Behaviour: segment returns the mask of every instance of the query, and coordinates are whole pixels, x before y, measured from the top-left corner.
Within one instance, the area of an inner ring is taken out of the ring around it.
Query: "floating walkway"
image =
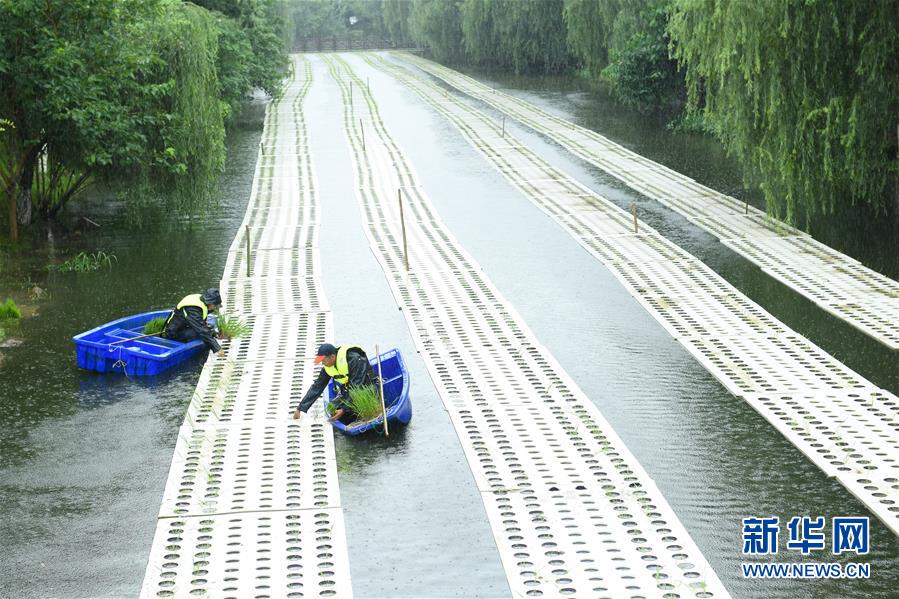
[[[291,420],[292,409],[316,374],[311,358],[318,344],[332,340],[332,320],[319,280],[317,237],[319,218],[314,171],[301,106],[311,82],[311,68],[305,59],[294,59],[294,76],[287,82],[284,97],[268,106],[252,192],[244,221],[230,248],[221,286],[226,312],[241,316],[252,332],[225,344],[226,358],[208,358],[180,429],[141,594],[142,598],[201,596],[218,599],[260,597],[350,597],[352,592],[331,425],[325,421],[320,403],[299,422]]]
[[[850,324],[893,350],[899,350],[899,283],[865,267],[857,261],[815,240],[805,233],[769,217],[765,213],[629,150],[592,131],[551,114],[523,100],[495,90],[471,78],[438,64],[403,52],[401,57],[462,92],[484,102],[557,142],[568,150],[612,175],[636,191],[661,203],[684,216],[691,222],[720,239],[723,244],[760,267],[764,272],[810,300],[826,311]]]
[[[368,64],[387,71],[411,88],[458,127],[466,139],[494,165],[522,193],[557,222],[605,266],[664,328],[735,396],[743,398],[829,476],[836,478],[894,532],[899,535],[899,400],[850,369],[766,312],[700,261],[633,216],[556,169],[500,128],[493,120],[436,85],[395,64],[367,54]]]
[[[345,128],[355,167],[354,175],[367,236],[455,428],[481,495],[514,597],[610,597],[721,598],[729,595],[647,473],[591,402],[539,341],[439,220],[409,164],[383,125],[375,102],[365,85],[339,57],[322,55],[342,93]],[[408,247],[408,273],[405,264],[404,247]]]

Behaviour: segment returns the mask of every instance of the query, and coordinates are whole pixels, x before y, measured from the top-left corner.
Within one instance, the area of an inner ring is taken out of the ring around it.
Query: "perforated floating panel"
[[[302,312],[327,311],[328,307],[324,295],[322,283],[317,277],[296,278],[284,276],[285,277],[264,277],[222,280],[220,286],[223,299],[228,310],[244,314],[280,314]],[[296,263],[288,267],[289,261],[279,261],[283,267],[279,272],[290,272],[288,268],[296,268]],[[275,260],[270,261],[261,260],[260,262],[279,263]],[[274,252],[261,252],[265,257]]]
[[[250,315],[242,317],[250,329],[250,333],[222,345],[226,352],[226,358],[232,360],[288,360],[303,357],[314,356],[318,345],[334,339],[328,312],[311,312],[276,315]]]
[[[263,420],[282,420],[289,416],[317,375],[321,366],[315,365],[311,356],[304,360],[218,361],[203,370],[188,411],[187,420],[196,424],[211,423],[238,423]]]
[[[338,508],[295,511],[240,513],[206,516],[164,518],[159,520],[141,594],[142,599],[158,598],[206,597],[218,599],[249,599],[331,597],[351,597],[343,515]]]
[[[748,402],[830,476],[834,477],[863,503],[895,533],[899,534],[899,415],[899,400],[891,394],[878,390],[824,392],[813,396],[797,396],[766,394],[753,394],[746,397]]]
[[[227,357],[210,356],[204,368],[177,440],[141,597],[269,598],[274,597],[351,597],[350,574],[336,472],[332,430],[318,404],[299,422],[289,416],[318,369],[311,360],[316,345],[332,338],[332,323],[318,277],[318,229],[316,187],[302,119],[301,103],[312,79],[308,62],[295,61],[294,79],[287,84],[283,97],[268,106],[251,197],[242,227],[232,243],[221,286],[226,312],[240,317],[250,330],[245,336],[221,342]],[[251,269],[247,273],[247,244]]]
[[[301,421],[289,421],[286,416],[283,421],[260,422],[249,425],[224,424],[196,425],[185,423],[180,432],[159,514],[160,518],[172,516],[200,515],[251,511],[318,509],[340,507],[331,425],[308,418]]]
[[[823,307],[836,303],[853,305],[853,310],[827,310],[895,351],[899,349],[899,314],[894,314],[892,319],[877,319],[876,290],[884,288],[899,289],[899,283],[863,266],[854,259],[832,249],[791,226],[766,216],[754,208],[744,206],[734,198],[714,191],[685,176],[615,144],[597,133],[555,116],[525,101],[497,91],[460,73],[419,57],[403,53],[403,58],[462,92],[486,103],[554,140],[580,157],[603,169],[637,191],[662,203],[687,217],[690,221],[721,239],[727,246],[762,267],[765,272]],[[851,269],[870,283],[852,290],[840,289],[840,282],[831,277],[810,277],[799,284],[800,272],[808,272],[800,264],[808,266],[812,272],[828,265]],[[458,118],[466,106],[457,102],[452,113],[446,106],[437,103],[442,91],[435,87],[429,90],[432,103],[443,112]],[[523,180],[535,179],[533,170],[519,172]],[[474,129],[469,121],[462,129],[466,134]],[[481,135],[477,145],[491,139],[489,135]],[[411,79],[409,72],[399,73],[394,69],[396,75]],[[837,294],[843,298],[839,303],[832,300]]]
[[[506,175],[528,198],[566,229],[585,249],[602,261],[631,293],[676,339],[732,393],[745,398],[816,464],[843,483],[876,514],[896,530],[893,511],[899,500],[899,486],[891,483],[894,474],[875,477],[863,484],[852,481],[859,464],[879,464],[896,449],[885,436],[896,430],[894,413],[883,409],[859,414],[853,401],[835,399],[886,394],[771,316],[702,263],[667,241],[642,222],[635,234],[632,216],[572,180],[548,178],[536,184],[528,179],[544,164],[539,156],[518,148],[506,150],[490,144],[492,137],[480,133],[495,127],[493,121],[471,107],[458,103],[450,113],[439,100],[443,90],[383,61],[368,60],[371,65],[391,71],[456,124],[468,140]],[[752,254],[763,268],[781,268],[777,263],[765,263],[768,254],[781,252],[799,260],[782,279],[812,296],[820,290],[817,279],[829,279],[830,299],[818,297],[823,308],[833,311],[856,311],[855,325],[888,328],[896,324],[896,294],[892,284],[831,249],[749,207],[665,169],[642,169],[639,176],[665,190],[664,200],[693,219],[716,223],[724,242]],[[424,318],[437,312],[399,282],[399,298],[419,304],[406,310],[414,317],[425,349],[436,352],[453,342],[446,332]],[[817,436],[795,433],[789,423],[810,419],[826,420],[826,444]],[[609,146],[602,149],[604,159],[621,165],[640,158],[622,148]],[[479,337],[464,313],[448,316],[461,329],[460,339]],[[433,358],[440,367],[432,376],[445,376],[452,371],[446,354]],[[846,301],[863,290],[869,293],[868,310]],[[776,412],[758,397],[764,394],[791,399],[777,404]],[[823,455],[852,459],[839,471]],[[858,441],[860,421],[878,437]],[[452,380],[447,389],[459,390],[466,381]],[[505,345],[516,342],[514,334],[499,339]],[[527,166],[527,173],[518,174],[511,164]],[[454,391],[448,391],[455,403],[464,402]],[[833,405],[818,401],[822,396],[830,399]],[[449,72],[461,82],[468,79]],[[503,144],[515,142],[509,135]],[[451,368],[463,368],[456,360]]]
[[[269,277],[281,279],[295,277],[314,277],[320,272],[318,252],[308,246],[300,249],[274,249],[251,252],[249,259],[250,265],[249,278]],[[247,256],[245,251],[229,252],[222,279],[247,279]]]
[[[369,238],[457,432],[482,497],[514,597],[727,597],[727,592],[651,480],[604,419],[481,272],[477,264],[456,245],[420,191],[409,196],[409,208],[431,216],[415,220],[415,239],[436,241],[416,243],[416,252],[425,255],[409,275],[396,259],[395,223],[390,215],[369,221]],[[356,163],[389,165],[402,161],[394,143],[382,128],[376,128],[385,152],[391,151],[391,161],[375,160],[373,149],[353,153]],[[366,179],[356,176],[364,213],[389,198],[363,185]],[[341,60],[325,56],[348,104],[347,78],[354,77]],[[357,131],[347,128],[351,146]]]

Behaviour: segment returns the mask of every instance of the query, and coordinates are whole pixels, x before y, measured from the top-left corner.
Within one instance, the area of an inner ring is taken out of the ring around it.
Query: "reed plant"
[[[240,337],[249,333],[250,329],[249,325],[242,322],[238,317],[222,314],[217,319],[217,323],[221,337],[228,339]]]
[[[355,413],[358,420],[365,422],[372,420],[382,415],[381,401],[379,392],[377,387],[373,385],[349,388],[349,394],[348,407]]]
[[[3,303],[0,303],[0,320],[11,319],[17,319],[21,318],[21,312],[13,299],[8,297]]]
[[[157,335],[163,332],[167,319],[166,317],[156,317],[146,322],[143,328],[143,334],[148,335]]]
[[[52,264],[47,266],[47,270],[59,272],[76,272],[80,273],[97,271],[104,267],[112,269],[113,263],[117,262],[117,257],[113,254],[100,250],[94,253],[79,252],[76,256],[65,261],[59,264]]]

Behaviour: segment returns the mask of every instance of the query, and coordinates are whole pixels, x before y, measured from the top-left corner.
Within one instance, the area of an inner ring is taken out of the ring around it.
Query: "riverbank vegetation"
[[[0,3],[0,197],[6,206],[7,235],[15,242],[19,226],[53,218],[75,197],[95,181],[128,191],[118,195],[123,204],[149,206],[190,218],[202,213],[214,204],[214,185],[225,161],[224,135],[246,98],[257,88],[277,97],[287,66],[285,4],[284,0],[195,0],[21,0]]]
[[[80,252],[74,257],[67,259],[60,263],[51,264],[47,266],[47,271],[84,273],[97,271],[103,268],[111,269],[114,263],[118,261],[116,255],[99,250],[92,253]]]
[[[899,3],[889,0],[864,2],[779,0],[771,2],[668,0],[412,0],[407,27],[412,40],[429,49],[434,59],[453,65],[470,65],[520,73],[577,73],[606,84],[619,101],[645,114],[659,114],[674,127],[714,134],[743,169],[746,186],[757,185],[763,191],[770,213],[803,226],[815,217],[832,215],[859,204],[872,214],[895,211],[899,202]]]

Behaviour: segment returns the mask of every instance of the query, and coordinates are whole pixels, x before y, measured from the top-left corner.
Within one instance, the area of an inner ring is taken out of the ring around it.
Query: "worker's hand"
[[[293,414],[293,419],[298,420],[301,418],[301,411],[298,409],[296,409]]]
[[[329,422],[332,422],[341,418],[344,414],[344,409],[339,407],[329,419]]]
[[[225,351],[224,349],[220,349],[216,354],[217,357],[225,357]]]

